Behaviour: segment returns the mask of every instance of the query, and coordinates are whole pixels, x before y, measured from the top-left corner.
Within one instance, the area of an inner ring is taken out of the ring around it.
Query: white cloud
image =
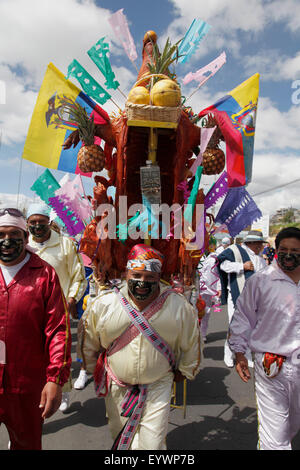
[[[4,66],[0,64],[0,76],[6,85],[6,99],[5,104],[1,105],[0,125],[2,133],[2,144],[15,144],[23,141],[28,129],[29,124],[33,108],[38,94],[30,90],[26,90],[22,77],[17,76],[16,73],[12,72],[8,66]]]
[[[293,207],[300,208],[299,191],[300,182],[290,185],[286,184],[294,181],[300,177],[300,158],[295,158],[294,154],[285,152],[279,153],[267,153],[255,154],[253,166],[253,175],[252,182],[248,185],[247,189],[262,212],[273,214],[278,209],[282,207]],[[284,185],[287,186],[277,188]]]
[[[12,194],[0,193],[0,208],[9,207],[17,207],[25,213],[26,213],[26,210],[31,203],[35,201],[36,198],[31,198],[23,194],[15,195],[17,194]]]
[[[298,0],[285,0],[284,2],[281,0],[273,0],[266,6],[265,11],[267,15],[269,15],[270,20],[284,23],[288,29],[292,32],[299,32],[300,28],[300,4]]]
[[[292,105],[288,111],[284,112],[280,111],[272,102],[269,98],[263,97],[259,97],[258,110],[256,126],[255,145],[255,151],[263,151],[275,149],[284,149],[288,147],[295,150],[300,150],[300,136],[299,132],[300,112],[300,106]]]
[[[65,74],[68,64],[75,58],[80,59],[85,55],[87,50],[102,36],[112,33],[107,19],[110,11],[97,7],[93,1],[89,0],[78,1],[74,0],[62,0],[58,1],[46,0],[3,0],[0,4],[0,29],[1,33],[0,52],[1,62],[15,66],[22,66],[29,76],[35,86],[39,85],[49,62],[54,61],[56,66]]]
[[[259,51],[253,56],[245,56],[244,63],[245,70],[249,75],[254,73],[259,70],[262,79],[265,80],[275,81],[275,82],[288,80],[289,81],[300,78],[300,51],[295,54],[294,56],[290,57],[281,53],[277,50],[269,50]]]

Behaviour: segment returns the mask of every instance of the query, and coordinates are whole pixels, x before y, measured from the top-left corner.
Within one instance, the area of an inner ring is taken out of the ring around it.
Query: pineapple
[[[164,74],[168,76],[173,80],[175,79],[175,73],[171,73],[169,70],[170,65],[178,61],[179,56],[178,53],[178,45],[181,41],[180,39],[176,44],[172,45],[168,37],[162,53],[161,55],[158,48],[156,43],[153,44],[153,60],[148,66],[149,70],[151,74]],[[153,84],[160,79],[158,78],[154,78]]]
[[[84,173],[101,171],[104,167],[105,163],[105,159],[104,152],[100,146],[94,144],[95,132],[95,125],[93,117],[89,117],[85,109],[78,103],[71,99],[64,96],[64,97],[60,99],[61,108],[64,115],[67,115],[67,121],[72,124],[78,126],[79,137],[83,144],[83,145],[79,151],[77,157],[78,166]],[[62,121],[62,117],[58,117],[56,121]],[[59,113],[60,116],[63,113]]]
[[[223,151],[219,147],[220,140],[222,139],[222,134],[218,126],[217,127],[212,136],[203,155],[203,159],[202,163],[203,169],[203,174],[210,175],[218,174],[222,172],[225,166],[225,155]],[[207,118],[204,122],[203,127],[210,128],[214,127],[217,125],[215,119],[210,113]]]

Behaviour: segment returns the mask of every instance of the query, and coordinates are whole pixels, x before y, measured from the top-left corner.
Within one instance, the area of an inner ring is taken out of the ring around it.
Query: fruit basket
[[[167,76],[162,74],[150,74],[136,82],[132,89],[133,91],[141,83],[157,78],[162,79],[162,81],[156,84],[166,81],[170,86],[169,82],[174,82],[174,90],[169,89],[165,91],[164,90],[160,91],[160,102],[165,99],[168,102],[172,101],[173,106],[161,106],[153,104],[151,98],[155,96],[155,86],[150,85],[149,98],[149,104],[141,104],[130,101],[130,93],[125,106],[126,116],[129,121],[133,121],[137,120],[144,121],[156,121],[177,123],[180,117],[181,111],[181,96],[179,86]]]

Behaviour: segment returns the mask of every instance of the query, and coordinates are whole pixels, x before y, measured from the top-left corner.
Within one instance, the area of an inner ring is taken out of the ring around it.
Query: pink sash
[[[141,332],[134,323],[131,323],[123,333],[104,351],[99,356],[94,373],[95,394],[100,398],[106,396],[109,390],[109,386],[112,378],[119,386],[128,386],[128,385],[120,381],[115,377],[108,364],[107,357],[119,351],[133,340]],[[170,294],[174,293],[173,289],[171,288],[165,291],[148,306],[142,315],[145,320],[148,320],[161,309]],[[123,297],[124,300],[128,301]]]

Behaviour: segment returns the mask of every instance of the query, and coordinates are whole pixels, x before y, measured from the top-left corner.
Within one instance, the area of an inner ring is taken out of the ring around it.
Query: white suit
[[[148,384],[148,393],[145,407],[138,427],[131,445],[131,450],[152,449],[165,449],[165,439],[167,430],[172,386],[174,376],[166,359],[143,335],[139,334],[119,351],[108,357],[109,367],[118,380],[130,385],[139,384]],[[152,326],[171,348],[176,358],[177,367],[184,376],[191,380],[198,374],[200,366],[201,354],[200,334],[196,312],[183,296],[174,292],[166,300],[162,307],[149,320]],[[107,349],[113,341],[117,339],[130,324],[130,320],[120,303],[118,296],[113,291],[99,296],[88,307],[83,316],[84,328],[84,340],[82,348],[82,354],[86,369],[93,374],[101,347]],[[111,388],[105,400],[110,429],[114,440],[127,420],[120,416],[120,404],[126,392],[126,387],[119,387],[116,382],[112,381]],[[127,282],[121,287],[121,294],[137,309],[128,293]],[[166,286],[160,284],[161,293],[165,290]]]
[[[262,257],[255,254],[246,244],[241,244],[242,248],[246,251],[254,267],[254,273],[262,269],[266,266],[266,262]],[[229,275],[232,273],[241,274],[244,270],[244,262],[232,262],[227,260],[221,263],[220,268]],[[231,366],[233,365],[234,356],[228,344],[228,342],[226,339],[224,347],[224,361],[226,365]],[[234,305],[231,294],[230,287],[230,282],[228,282],[228,293],[227,308],[229,325],[232,318],[234,311]],[[250,351],[247,351],[247,357],[252,367],[253,365]]]
[[[296,285],[278,266],[275,259],[271,265],[266,267],[249,278],[242,293],[238,298],[235,311],[230,326],[230,334],[229,343],[232,351],[245,353],[248,347],[255,353],[255,390],[257,398],[259,433],[259,448],[267,450],[291,449],[291,441],[300,428],[300,341],[299,337],[300,325],[300,282]],[[270,378],[265,374],[262,365],[262,357],[265,352],[286,356],[286,360],[277,376]]]

